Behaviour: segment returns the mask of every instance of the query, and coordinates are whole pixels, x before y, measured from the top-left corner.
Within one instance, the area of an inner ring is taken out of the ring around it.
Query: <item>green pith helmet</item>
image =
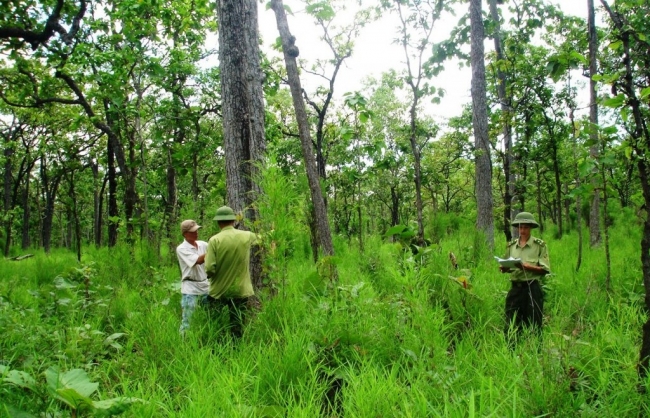
[[[214,220],[219,221],[232,221],[236,220],[236,216],[232,208],[231,208],[227,206],[223,206],[219,208],[218,207]]]
[[[516,226],[522,224],[527,224],[531,226],[531,228],[535,228],[539,227],[539,224],[535,221],[534,217],[531,213],[527,212],[521,212],[516,215],[515,219],[511,222],[511,225]]]

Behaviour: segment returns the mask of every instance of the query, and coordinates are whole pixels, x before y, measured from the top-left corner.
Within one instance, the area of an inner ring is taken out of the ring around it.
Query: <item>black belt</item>
[[[511,282],[513,287],[520,287],[529,286],[537,281],[535,280],[531,280],[529,281],[513,281]]]

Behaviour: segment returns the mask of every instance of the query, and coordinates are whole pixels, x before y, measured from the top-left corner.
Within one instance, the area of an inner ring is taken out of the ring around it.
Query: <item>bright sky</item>
[[[351,57],[347,59],[337,78],[335,85],[335,97],[341,97],[343,93],[362,89],[361,81],[369,76],[379,77],[381,73],[393,68],[397,70],[405,69],[403,50],[392,42],[396,37],[398,21],[396,16],[387,14],[382,19],[367,26],[362,29]],[[463,104],[471,102],[470,90],[471,72],[467,67],[459,69],[456,64],[449,61],[444,72],[433,81],[433,86],[445,88],[446,92],[441,104],[427,106],[426,112],[438,119],[445,119],[460,114]],[[296,44],[300,50],[300,58],[312,62],[317,58],[328,58],[332,56],[328,46],[318,38],[322,35],[321,28],[316,26],[313,19],[303,11],[301,2],[294,0],[285,0],[284,4],[292,9],[293,15],[287,15],[291,32],[296,38]],[[260,32],[263,38],[265,49],[269,50],[268,46],[274,43],[278,35],[275,16],[272,10],[266,10],[264,4],[260,4],[259,11]],[[462,14],[467,11],[460,7],[455,16],[447,16],[436,24],[436,42],[446,38]],[[560,6],[565,13],[587,18],[587,1],[570,0],[562,2]],[[317,86],[323,84],[323,79],[303,73],[300,80],[307,92],[314,91]],[[486,50],[493,50],[493,42],[489,39],[485,42]],[[487,2],[484,2],[484,11],[487,11]]]

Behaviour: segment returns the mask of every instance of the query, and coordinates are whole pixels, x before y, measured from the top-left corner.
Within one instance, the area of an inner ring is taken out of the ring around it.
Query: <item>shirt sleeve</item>
[[[190,268],[193,267],[198,259],[199,255],[195,252],[189,249],[190,248],[180,247],[176,251],[179,262],[181,265],[181,270],[185,270],[182,268],[186,267]]]
[[[548,274],[551,270],[550,267],[550,261],[548,251],[548,247],[545,245],[541,246],[540,245],[540,250],[538,263],[540,267],[544,268]]]
[[[211,239],[208,243],[205,257],[204,262],[205,269],[208,277],[209,278],[213,277],[216,272],[216,242]]]

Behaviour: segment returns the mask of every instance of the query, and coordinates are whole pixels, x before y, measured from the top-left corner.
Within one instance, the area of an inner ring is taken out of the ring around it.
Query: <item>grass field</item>
[[[503,337],[503,304],[509,284],[506,276],[499,273],[490,251],[478,245],[470,224],[449,234],[419,261],[388,240],[368,236],[362,255],[356,243],[337,238],[335,262],[340,280],[333,284],[312,263],[306,234],[293,232],[267,259],[267,268],[277,294],[259,293],[263,305],[239,341],[233,341],[225,329],[225,317],[210,318],[199,310],[185,339],[179,335],[180,303],[178,268],[169,257],[139,244],[132,248],[85,249],[81,265],[76,262],[74,253],[61,250],[17,262],[0,261],[0,405],[0,416],[43,417],[108,415],[126,410],[124,416],[145,417],[486,417],[593,417],[646,416],[650,411],[646,396],[638,393],[637,365],[641,327],[645,319],[639,256],[639,231],[621,223],[611,231],[612,265],[612,292],[605,292],[605,250],[586,248],[580,271],[576,272],[577,235],[573,232],[556,241],[550,231],[542,236],[549,245],[553,274],[546,283],[545,322],[542,342],[528,335],[511,352]],[[453,271],[447,256],[453,250],[461,268]],[[276,223],[275,238],[282,239],[282,223]],[[494,253],[502,256],[502,242]]]

